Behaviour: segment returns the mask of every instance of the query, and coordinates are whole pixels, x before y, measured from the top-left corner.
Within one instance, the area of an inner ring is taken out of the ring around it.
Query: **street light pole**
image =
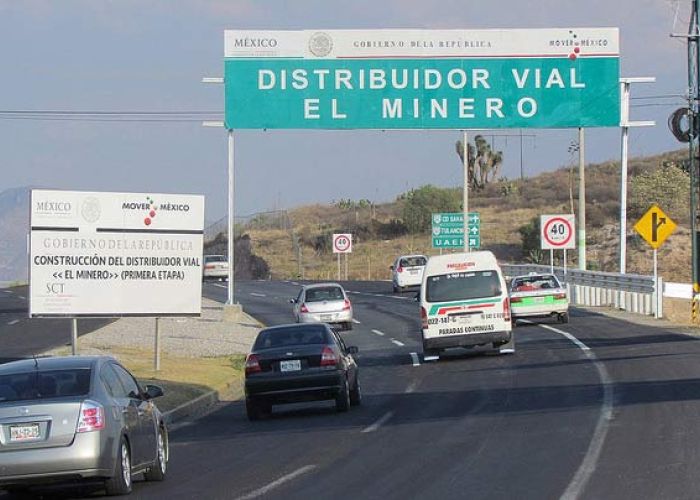
[[[585,136],[583,127],[579,127],[578,131],[579,135],[579,188],[578,199],[578,252],[579,270],[586,270],[586,208],[585,185],[585,165],[584,142]]]
[[[235,273],[234,230],[235,223],[234,216],[234,137],[233,130],[229,129],[228,132],[228,240],[227,244],[228,250],[228,260],[229,266],[228,270],[227,297],[227,304],[230,305],[234,304],[234,277]]]

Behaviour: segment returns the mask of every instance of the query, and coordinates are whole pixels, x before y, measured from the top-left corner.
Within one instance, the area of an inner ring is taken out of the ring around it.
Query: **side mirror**
[[[293,299],[289,299],[289,303],[294,304],[295,304],[297,303],[297,299],[295,298],[291,298]]]
[[[389,268],[392,272],[394,270],[394,266],[392,265],[390,265]]]
[[[159,386],[155,385],[146,385],[146,390],[145,394],[147,399],[154,399],[160,397],[164,395],[163,389]]]
[[[347,352],[352,355],[354,355],[358,353],[359,351],[358,347],[356,346],[348,346],[347,348]]]
[[[420,292],[416,293],[414,300],[416,302],[420,302]]]

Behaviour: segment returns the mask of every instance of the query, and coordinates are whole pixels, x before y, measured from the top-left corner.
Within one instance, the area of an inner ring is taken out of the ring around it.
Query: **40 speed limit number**
[[[575,242],[575,217],[572,213],[562,215],[541,215],[540,226],[541,249],[545,250],[558,249],[573,249],[576,247]]]

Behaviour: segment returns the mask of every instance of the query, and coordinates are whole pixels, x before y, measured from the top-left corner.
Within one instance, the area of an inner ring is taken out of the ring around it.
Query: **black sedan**
[[[341,337],[329,325],[322,323],[307,323],[276,326],[261,330],[246,361],[245,376],[246,410],[249,420],[256,420],[271,412],[272,405],[333,399],[339,412],[348,411],[351,405],[360,405],[361,393],[357,364],[353,356],[359,351],[355,346],[347,347]]]

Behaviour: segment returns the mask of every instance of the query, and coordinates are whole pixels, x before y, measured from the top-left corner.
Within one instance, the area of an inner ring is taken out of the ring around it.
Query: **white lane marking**
[[[8,322],[7,324],[10,325],[14,325],[20,322],[19,321],[18,319],[14,319],[14,320]]]
[[[426,356],[424,354],[424,362],[438,361],[440,359],[438,355],[434,355]]]
[[[304,474],[308,473],[317,468],[317,465],[307,465],[270,483],[241,497],[238,497],[238,500],[249,500],[261,497],[276,488]]]
[[[299,283],[294,281],[290,282],[292,285],[299,286]]]
[[[260,297],[266,297],[266,295],[264,294],[253,292],[250,293],[251,296]]]
[[[378,330],[374,329],[372,330],[370,330],[374,333],[380,336],[384,336],[385,334],[382,332]]]
[[[398,346],[402,347],[406,345],[405,344],[397,340],[393,339],[391,339],[391,342]]]
[[[412,359],[413,364],[414,368],[415,366],[419,366],[420,364],[419,358],[417,353],[413,352],[411,352],[410,355]]]
[[[4,292],[8,294],[12,294],[13,292],[9,290],[4,290]]]
[[[595,469],[602,450],[613,412],[613,388],[612,381],[604,365],[597,357],[590,348],[571,334],[562,330],[546,325],[538,325],[541,327],[564,336],[582,350],[586,357],[593,363],[597,370],[603,387],[603,402],[598,420],[592,438],[585,456],[574,476],[565,491],[560,498],[570,500],[580,498],[586,485]]]
[[[352,321],[355,324],[360,324],[362,323],[358,320],[353,318]]]
[[[18,298],[22,300],[26,300],[26,297],[24,296],[20,296],[22,295],[18,296]]]
[[[416,381],[414,381],[406,388],[405,393],[408,394],[413,393],[415,390],[418,382]]]
[[[393,411],[389,411],[379,419],[375,422],[361,431],[363,433],[367,433],[374,432],[380,428],[386,422],[393,417],[394,413]]]
[[[218,283],[213,283],[213,285],[221,288],[229,288],[227,287],[229,286],[225,285]]]

